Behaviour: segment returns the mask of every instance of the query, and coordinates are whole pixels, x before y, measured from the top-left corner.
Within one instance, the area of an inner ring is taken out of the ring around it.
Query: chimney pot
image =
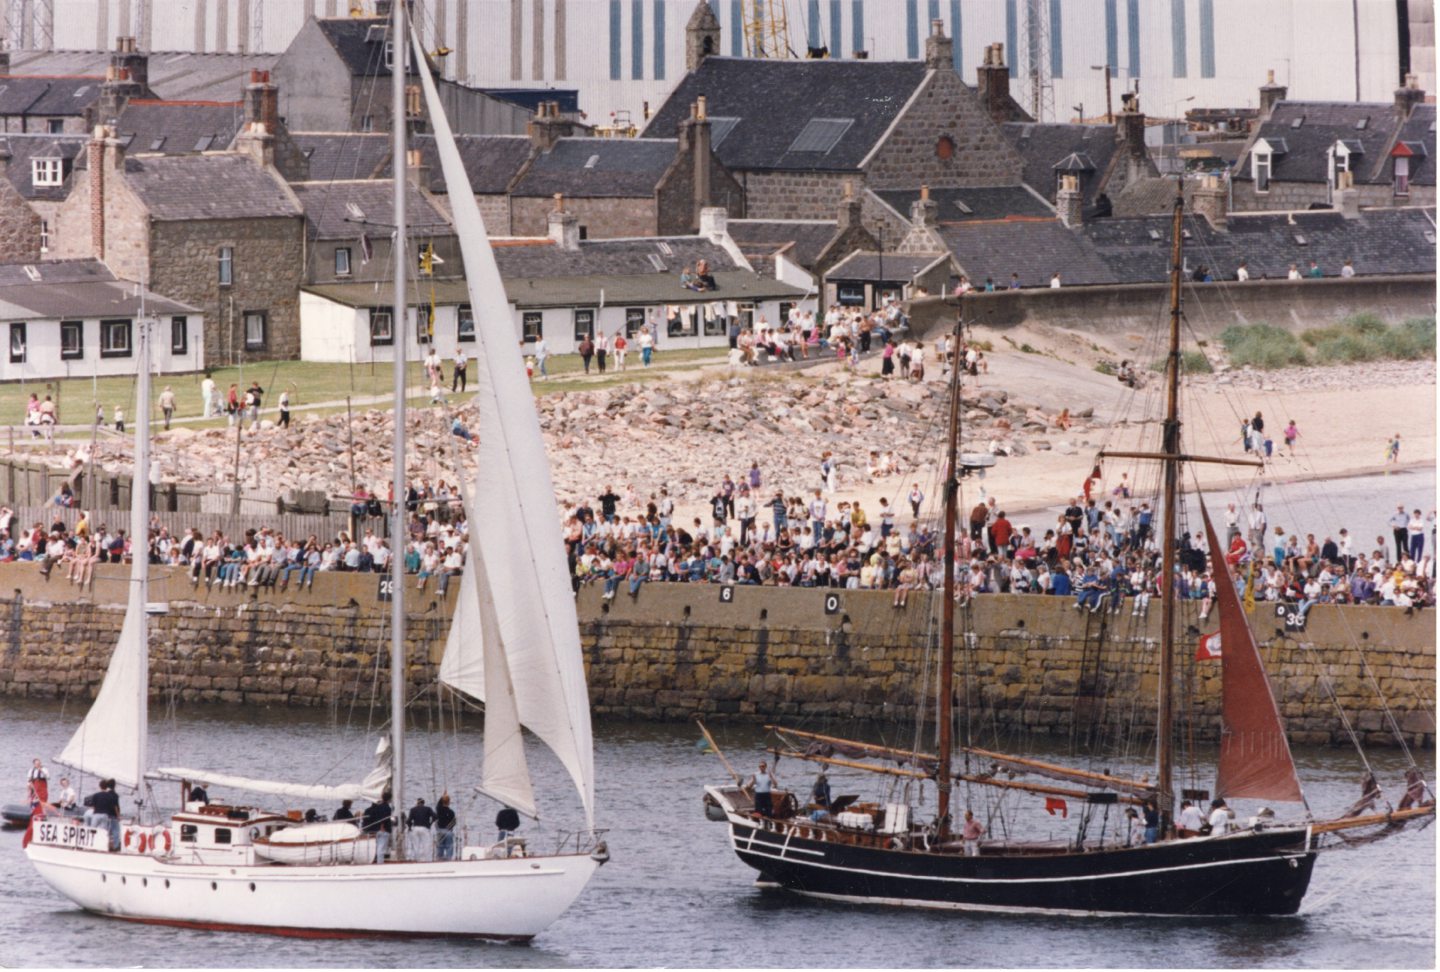
[[[706,96],[701,95],[697,100],[698,118],[702,120],[707,117],[707,101]],[[1414,75],[1409,75],[1413,88]]]
[[[554,199],[554,212],[559,213],[564,211],[564,198],[563,193],[555,193],[553,197]]]
[[[929,200],[930,196],[928,185],[922,184],[920,188],[920,198],[923,200]]]

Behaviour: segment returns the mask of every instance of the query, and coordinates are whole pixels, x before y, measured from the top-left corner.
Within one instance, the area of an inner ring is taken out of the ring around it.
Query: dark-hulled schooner
[[[1308,811],[1289,824],[1263,812],[1242,826],[1219,824],[1210,833],[1177,832],[1175,816],[1177,503],[1181,468],[1192,461],[1259,465],[1245,460],[1193,456],[1182,453],[1179,413],[1183,200],[1178,191],[1174,203],[1165,417],[1160,452],[1102,452],[1111,457],[1159,461],[1163,471],[1162,611],[1155,780],[1137,780],[954,744],[955,680],[956,533],[959,480],[960,367],[952,368],[944,497],[944,582],[934,754],[770,726],[774,756],[885,774],[900,782],[936,784],[936,810],[925,819],[910,802],[853,803],[809,813],[792,794],[771,794],[778,806],[768,814],[756,814],[753,794],[740,782],[706,787],[707,813],[727,824],[733,850],[759,873],[758,883],[814,897],[870,904],[970,910],[1095,915],[1289,915],[1297,912],[1307,891],[1319,848],[1353,830],[1367,837],[1396,831],[1410,821],[1433,821],[1434,797],[1412,766],[1409,798],[1398,807],[1372,814],[1373,795],[1334,820],[1317,820]],[[1305,804],[1278,707],[1235,585],[1228,573],[1216,575],[1223,675],[1222,722],[1216,795]],[[950,815],[955,784],[1012,788],[1084,804],[1076,838],[1056,841],[964,840],[962,825]],[[1087,835],[1086,822],[1104,805],[1144,808],[1156,827],[1154,841]],[[1218,572],[1227,561],[1202,503],[1201,512],[1211,562]],[[956,771],[955,757],[964,754],[966,765],[984,765],[987,772]],[[1184,792],[1191,799],[1209,798],[1204,791]]]

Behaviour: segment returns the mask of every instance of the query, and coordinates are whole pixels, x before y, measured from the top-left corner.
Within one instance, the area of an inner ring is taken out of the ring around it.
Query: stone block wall
[[[151,227],[151,287],[158,293],[199,308],[204,316],[205,363],[218,367],[245,360],[297,358],[300,352],[298,292],[305,278],[305,248],[303,219],[295,217],[153,223]],[[244,313],[261,310],[267,314],[267,340],[263,349],[245,347]],[[233,285],[222,288],[218,280],[218,252],[225,245],[234,248]]]
[[[656,233],[663,236],[695,234],[699,227],[699,212],[695,204],[695,166],[693,149],[681,154],[663,177],[656,191]],[[746,210],[744,192],[738,180],[712,154],[709,158],[709,199],[706,205],[725,208],[729,218],[744,218]]]
[[[890,593],[741,587],[727,603],[711,585],[647,585],[638,598],[602,602],[598,586],[583,590],[578,605],[592,707],[596,715],[660,720],[731,719],[760,721],[802,718],[887,725],[914,719],[939,626],[923,597],[897,611]],[[388,683],[388,605],[377,600],[377,575],[321,574],[313,589],[279,594],[193,589],[181,571],[154,569],[151,600],[170,602],[170,613],[152,619],[152,693],[182,701],[281,705],[368,704]],[[1068,598],[996,595],[977,599],[963,617],[970,634],[957,654],[958,692],[985,733],[1061,736],[1102,745],[1143,738],[1151,731],[1157,686],[1158,606],[1146,621],[1075,614]],[[1342,744],[1348,740],[1331,695],[1368,745],[1391,745],[1390,716],[1411,745],[1434,746],[1435,627],[1429,618],[1392,609],[1315,607],[1305,631],[1286,635],[1261,607],[1253,619],[1268,671],[1293,741]],[[121,626],[125,571],[102,566],[93,592],[80,592],[58,575],[45,583],[33,565],[0,565],[0,619],[0,694],[81,699],[93,697]],[[413,693],[431,691],[455,599],[407,588],[409,681]],[[1220,663],[1195,661],[1187,649],[1180,662],[1182,727],[1203,741],[1217,738],[1220,698]]]
[[[767,172],[750,171],[739,174],[745,195],[747,219],[820,219],[833,220],[844,194],[846,180],[856,180],[855,172],[795,172],[783,171]]]
[[[40,260],[40,217],[27,203],[5,174],[0,163],[0,263],[34,263]]]
[[[588,239],[599,239],[655,236],[656,232],[657,209],[655,197],[620,198],[602,197],[566,197],[564,203],[566,210],[576,216]],[[543,237],[548,235],[548,217],[555,207],[554,198],[513,196],[510,200],[510,233],[516,236]]]
[[[875,189],[914,189],[921,185],[951,187],[1019,185],[1024,162],[980,104],[975,93],[951,70],[935,71],[866,166],[866,185]],[[941,139],[949,140],[942,150]]]
[[[1308,183],[1272,180],[1268,193],[1255,192],[1255,183],[1250,180],[1233,180],[1233,212],[1305,210],[1315,203],[1324,207],[1332,205],[1326,182]],[[1409,197],[1396,197],[1390,184],[1356,184],[1358,204],[1362,207],[1435,206],[1436,198],[1435,186],[1412,185]]]

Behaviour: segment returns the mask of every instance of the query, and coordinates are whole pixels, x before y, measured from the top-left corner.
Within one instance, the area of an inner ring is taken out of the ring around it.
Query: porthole
[[[101,876],[102,883],[105,883],[107,880],[107,875],[103,874],[99,875]]]
[[[148,878],[142,878],[142,887],[148,887]]]
[[[165,890],[170,888],[170,883],[169,879],[165,879],[164,882],[164,886]]]
[[[249,889],[252,893],[256,891],[256,886],[254,882],[249,882]]]
[[[214,891],[218,890],[218,886],[217,882],[212,881],[210,885],[213,892]]]
[[[121,880],[122,886],[127,884],[127,880],[126,876],[122,875]]]

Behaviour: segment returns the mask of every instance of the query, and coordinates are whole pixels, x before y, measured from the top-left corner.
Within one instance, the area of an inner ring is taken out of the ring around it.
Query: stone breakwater
[[[642,502],[665,486],[677,503],[687,508],[707,503],[725,473],[738,477],[758,461],[768,496],[778,487],[791,497],[819,486],[820,454],[833,451],[843,489],[871,481],[866,466],[870,450],[893,453],[900,469],[932,468],[943,439],[945,383],[935,376],[928,383],[885,382],[840,371],[828,374],[757,374],[719,379],[686,380],[541,396],[536,403],[562,507],[631,484]],[[355,413],[349,429],[346,416],[298,416],[291,430],[268,427],[243,435],[238,477],[242,485],[274,492],[321,491],[331,496],[350,495],[352,464],[356,479],[382,493],[391,476],[392,412],[370,408]],[[1078,409],[1068,433],[1053,428],[1054,414],[1000,388],[965,395],[966,448],[1017,456],[1050,449],[1075,455],[1095,421],[1092,408]],[[471,398],[457,396],[454,408],[422,407],[409,410],[410,477],[450,481],[473,476],[474,451],[450,433],[451,417],[476,430],[477,411]],[[235,430],[180,428],[156,436],[155,455],[162,481],[228,490],[236,480]],[[95,460],[102,476],[129,476],[134,461],[129,440],[105,439]],[[87,442],[78,451],[33,457],[68,473],[83,464]]]
[[[605,605],[594,587],[581,593],[580,620],[592,702],[596,715],[674,721],[692,717],[757,721],[792,719],[886,727],[915,717],[927,670],[932,669],[938,624],[921,597],[902,610],[893,609],[889,593],[739,587],[727,603],[714,585],[647,585],[636,602],[623,597]],[[193,590],[181,572],[155,569],[151,598],[169,602],[169,613],[152,618],[152,694],[179,702],[309,706],[366,706],[389,690],[387,605],[377,599],[377,575],[321,575],[313,590],[253,599],[244,592]],[[1156,698],[1158,617],[1076,615],[1068,599],[997,595],[977,598],[967,613],[970,631],[956,665],[973,724],[988,737],[1032,733],[1120,746],[1149,732]],[[1339,706],[1367,744],[1391,744],[1390,718],[1411,745],[1434,746],[1435,625],[1430,617],[1391,609],[1317,606],[1304,631],[1286,633],[1279,621],[1261,612],[1253,619],[1282,713],[1295,743],[1346,743]],[[0,695],[60,697],[82,706],[97,690],[122,622],[123,571],[101,567],[94,592],[82,593],[59,579],[45,583],[31,566],[0,565],[0,616],[5,622],[0,658]],[[407,590],[409,672],[412,695],[431,691],[454,600]],[[1182,659],[1182,707],[1197,739],[1217,738],[1220,706],[1219,663],[1197,663],[1187,650]]]

